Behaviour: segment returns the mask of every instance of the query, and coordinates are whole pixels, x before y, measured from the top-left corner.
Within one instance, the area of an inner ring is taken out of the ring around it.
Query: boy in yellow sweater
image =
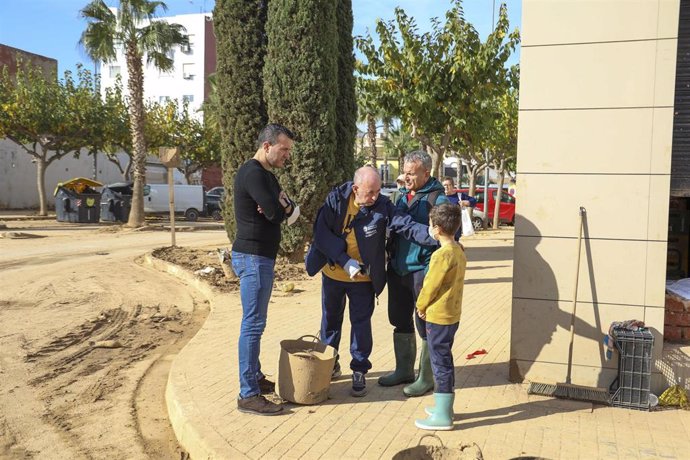
[[[454,236],[461,224],[461,208],[451,204],[442,204],[433,208],[430,213],[429,231],[431,236],[439,241],[441,246],[431,257],[429,268],[424,280],[422,289],[417,300],[417,315],[426,322],[427,340],[435,385],[434,390],[435,407],[425,409],[429,417],[425,419],[418,419],[415,423],[418,428],[429,430],[449,430],[453,429],[454,377],[454,367],[452,349],[455,334],[458,329],[461,313],[462,299],[466,266],[466,257],[462,245],[455,241]]]

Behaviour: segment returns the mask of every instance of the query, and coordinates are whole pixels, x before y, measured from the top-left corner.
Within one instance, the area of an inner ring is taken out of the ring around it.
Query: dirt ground
[[[112,227],[83,226],[45,221],[41,222],[3,222],[5,237],[0,239],[0,412],[0,458],[27,459],[185,458],[169,425],[164,399],[168,370],[174,356],[198,330],[208,311],[207,301],[175,279],[142,264],[142,254],[169,244],[169,234],[160,231],[134,232]],[[187,267],[206,266],[206,259],[214,248],[228,244],[224,231],[206,231],[202,229],[194,232],[181,232],[177,237],[181,250],[172,252],[171,259]],[[203,250],[185,249],[192,246],[207,248]],[[23,235],[7,236],[8,230]]]
[[[235,278],[228,278],[224,273],[217,250],[210,251],[197,248],[177,247],[163,247],[153,251],[154,256],[182,267],[192,272],[199,272],[198,276],[202,278],[221,292],[232,292],[239,289],[239,281]],[[294,264],[281,257],[276,260],[275,275],[276,287],[281,288],[290,282],[309,279],[304,268],[304,264]],[[198,271],[206,269],[209,273],[203,273]],[[226,268],[230,265],[228,261]]]

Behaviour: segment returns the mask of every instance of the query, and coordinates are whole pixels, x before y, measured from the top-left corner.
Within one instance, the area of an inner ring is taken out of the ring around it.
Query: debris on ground
[[[94,348],[108,348],[112,349],[116,348],[120,348],[123,346],[121,342],[117,340],[102,340],[100,341],[90,341],[89,344]]]
[[[207,275],[215,273],[216,269],[213,267],[208,266],[201,269],[194,271],[195,276],[196,275],[201,275],[199,276]]]
[[[680,385],[674,385],[665,390],[662,394],[658,399],[661,406],[672,407],[679,407],[683,409],[689,410],[690,408],[689,400],[688,395],[685,389]]]
[[[222,292],[233,292],[239,290],[239,280],[235,277],[230,278],[225,275],[220,260],[219,252],[228,249],[215,250],[191,248],[175,246],[159,248],[153,251],[152,255],[157,258],[181,267],[192,272],[210,267],[216,270],[212,273],[202,275],[204,280]],[[282,292],[297,292],[294,282],[309,279],[303,263],[291,263],[286,258],[280,257],[276,260],[275,269],[275,279],[276,285]],[[287,291],[282,290],[293,282],[293,290]]]

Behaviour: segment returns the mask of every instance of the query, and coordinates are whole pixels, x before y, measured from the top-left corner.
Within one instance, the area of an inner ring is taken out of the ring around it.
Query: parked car
[[[213,218],[214,220],[219,221],[223,219],[222,211],[225,192],[224,187],[215,187],[206,192],[205,197],[205,214]]]
[[[474,230],[479,230],[483,228],[483,224],[484,216],[485,216],[484,211],[480,210],[479,210],[475,207],[472,212],[472,222]]]
[[[515,212],[516,198],[505,191],[501,193],[501,202],[499,214],[501,223],[506,223],[512,225],[515,223]],[[481,222],[484,217],[484,187],[476,188],[474,197],[478,200],[473,212],[473,223],[476,229],[481,227]],[[490,193],[488,202],[489,210],[488,218],[491,222],[494,218],[495,202],[497,189],[489,187]],[[460,189],[461,192],[468,193],[468,189]]]
[[[206,192],[207,197],[208,196],[223,197],[225,193],[225,188],[221,186],[217,186],[212,188]]]

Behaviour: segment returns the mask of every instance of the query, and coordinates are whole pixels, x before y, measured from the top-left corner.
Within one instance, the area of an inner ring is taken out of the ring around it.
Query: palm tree
[[[377,167],[377,154],[376,137],[377,133],[376,122],[376,115],[379,111],[374,89],[375,83],[374,81],[358,78],[356,82],[356,89],[358,113],[358,121],[367,123],[367,135],[369,146],[369,164],[375,168]]]
[[[384,108],[380,108],[376,118],[381,120],[382,124],[382,139],[384,143],[383,158],[382,180],[383,179],[385,184],[386,183],[390,182],[388,162],[389,156],[389,152],[386,146],[386,143],[390,135],[390,131],[393,121],[392,117]]]
[[[216,73],[208,75],[209,93],[199,110],[203,113],[204,124],[211,129],[220,132],[220,103],[217,88],[217,80]]]
[[[168,11],[165,2],[149,0],[120,0],[118,9],[113,11],[101,0],[93,0],[80,11],[81,16],[88,22],[79,42],[94,61],[110,62],[116,60],[116,51],[121,47],[124,51],[129,78],[127,82],[130,100],[129,109],[130,127],[134,157],[133,174],[134,181],[132,203],[128,226],[137,227],[144,225],[144,211],[143,192],[145,181],[146,143],[144,132],[144,123],[145,113],[143,97],[143,60],[145,55],[148,63],[163,71],[171,71],[174,67],[174,61],[167,55],[175,45],[187,45],[189,41],[184,27],[178,24],[172,24],[155,19],[157,10]]]
[[[384,140],[384,144],[386,151],[386,156],[390,153],[396,154],[398,162],[399,173],[402,173],[403,159],[406,153],[419,148],[419,142],[413,138],[411,134],[400,124],[391,128],[390,128],[388,136]]]

